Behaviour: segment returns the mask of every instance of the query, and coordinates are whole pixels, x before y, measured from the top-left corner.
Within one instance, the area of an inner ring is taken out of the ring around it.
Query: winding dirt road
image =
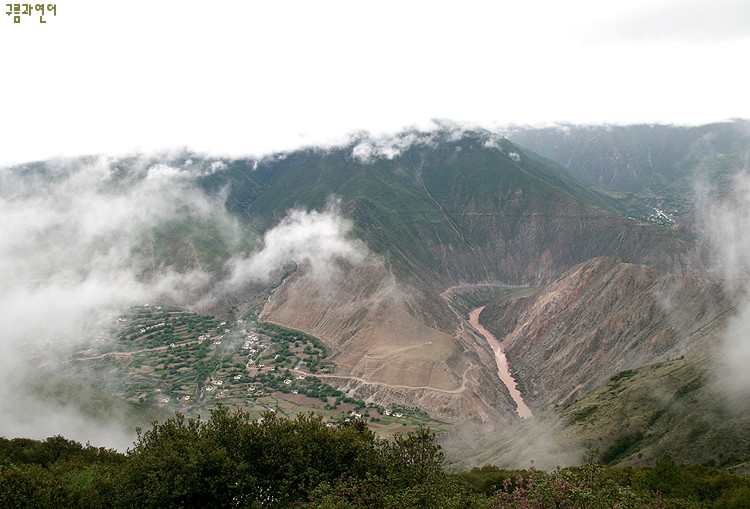
[[[510,372],[504,351],[499,341],[485,328],[479,322],[479,316],[486,306],[482,306],[470,312],[469,317],[469,323],[486,338],[492,349],[495,354],[498,375],[500,379],[507,387],[513,400],[516,404],[518,416],[524,418],[531,417],[532,413],[530,409],[525,403],[513,377]]]
[[[447,389],[440,389],[428,386],[414,386],[387,384],[388,383],[367,380],[356,376],[331,374],[311,373],[295,369],[290,369],[289,372],[320,378],[329,378],[353,380],[366,385],[373,385],[396,389],[419,390],[427,390],[447,394],[458,394],[465,391],[467,382],[466,375],[472,366],[469,366],[464,372],[462,376],[462,384],[460,388],[451,390]]]

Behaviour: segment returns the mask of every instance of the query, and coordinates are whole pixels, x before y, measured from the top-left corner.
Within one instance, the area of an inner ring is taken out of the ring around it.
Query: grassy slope
[[[537,412],[534,417],[503,428],[466,427],[446,435],[442,439],[452,469],[464,470],[477,465],[492,464],[507,468],[523,468],[533,461],[538,468],[552,469],[557,465],[577,464],[588,458],[605,464],[640,466],[652,464],[667,452],[679,463],[722,467],[744,475],[750,474],[750,406],[746,400],[741,404],[725,391],[720,380],[710,375],[713,369],[705,359],[685,358],[651,365],[617,374],[604,384],[579,400],[565,407]]]
[[[704,359],[686,358],[644,367],[640,369],[620,373],[582,399],[563,409],[562,413],[567,422],[567,428],[559,435],[561,439],[580,441],[598,449],[603,460],[615,464],[641,465],[651,463],[667,451],[681,463],[705,463],[712,466],[736,467],[741,471],[748,471],[746,463],[750,458],[750,415],[747,401],[739,402],[726,393],[720,380],[710,374],[713,370],[709,362]]]

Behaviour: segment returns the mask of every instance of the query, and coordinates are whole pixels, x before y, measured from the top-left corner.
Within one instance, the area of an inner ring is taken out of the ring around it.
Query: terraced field
[[[383,434],[411,430],[424,423],[440,430],[443,423],[431,419],[418,409],[395,407],[384,408],[351,398],[316,376],[332,374],[336,365],[328,359],[329,351],[325,344],[311,335],[244,317],[229,322],[183,309],[161,305],[144,305],[130,309],[116,320],[107,331],[103,331],[94,347],[73,353],[62,362],[70,375],[77,381],[131,401],[147,403],[189,415],[205,415],[219,403],[234,407],[241,407],[260,416],[271,409],[291,417],[301,412],[316,412],[322,414],[327,422],[334,424],[353,419],[366,419],[373,429]]]

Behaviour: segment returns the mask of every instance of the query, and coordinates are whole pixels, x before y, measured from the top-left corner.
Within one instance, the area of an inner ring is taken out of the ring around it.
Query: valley
[[[750,456],[744,435],[734,433],[734,444],[712,433],[725,413],[733,426],[746,426],[746,418],[709,401],[732,401],[716,384],[734,322],[745,306],[746,275],[727,277],[727,265],[745,263],[742,254],[717,265],[717,246],[703,230],[719,233],[740,219],[706,222],[697,203],[687,207],[689,175],[710,167],[717,200],[743,162],[742,135],[720,141],[726,126],[682,133],[657,130],[662,138],[690,148],[693,159],[674,160],[677,151],[652,157],[653,171],[641,179],[649,148],[633,144],[628,174],[612,156],[634,132],[614,130],[607,143],[564,138],[556,131],[519,131],[512,135],[529,140],[530,149],[490,131],[407,132],[386,141],[396,147],[386,155],[361,158],[363,144],[386,142],[359,138],[340,146],[307,149],[259,158],[209,160],[192,153],[141,163],[114,160],[99,166],[92,200],[135,187],[143,195],[166,164],[181,169],[180,191],[152,190],[155,203],[174,199],[175,206],[146,208],[128,236],[102,220],[86,217],[77,222],[102,233],[81,232],[82,243],[73,254],[53,251],[60,243],[54,229],[42,228],[28,238],[44,240],[47,251],[25,251],[31,263],[17,262],[16,294],[43,303],[37,322],[22,314],[5,329],[20,344],[31,337],[62,338],[47,358],[36,354],[25,356],[70,382],[135,405],[204,418],[219,404],[244,409],[254,420],[271,410],[288,417],[315,411],[331,427],[360,419],[384,437],[426,425],[438,432],[450,463],[461,469],[487,463],[525,467],[532,455],[540,464],[579,463],[593,447],[608,464],[642,465],[667,451],[680,461],[711,462],[740,470]],[[18,177],[51,186],[82,178],[73,162],[63,170],[41,165],[18,170]],[[80,316],[48,305],[61,295],[88,305]],[[76,328],[89,314],[100,319],[95,331],[80,335]],[[748,398],[743,388],[730,405],[743,406]],[[592,151],[600,154],[593,162],[583,157]],[[722,236],[730,246],[737,234]],[[26,236],[17,243],[28,250]]]

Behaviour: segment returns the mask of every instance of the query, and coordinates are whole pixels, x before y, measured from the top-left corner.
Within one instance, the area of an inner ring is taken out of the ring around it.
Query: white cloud
[[[743,0],[670,0],[658,2],[650,2],[636,7],[630,11],[606,21],[598,28],[599,37],[645,42],[650,41],[684,41],[699,44],[714,41],[725,41],[750,38],[750,4]]]
[[[422,126],[437,117],[486,125],[563,121],[582,122],[706,122],[750,115],[745,97],[749,79],[741,64],[750,49],[748,38],[735,37],[747,29],[744,2],[651,2],[605,3],[591,0],[515,2],[407,2],[287,2],[267,3],[228,1],[212,11],[197,1],[138,2],[124,6],[77,0],[60,7],[58,15],[45,25],[7,23],[0,32],[0,45],[25,49],[7,54],[4,63],[3,97],[19,99],[5,102],[0,123],[1,163],[43,159],[55,155],[116,154],[184,146],[215,154],[261,154],[329,141],[361,128],[380,135],[411,125]]]
[[[366,132],[358,132],[352,136],[352,141],[357,144],[353,147],[351,154],[352,158],[363,164],[371,164],[378,159],[393,159],[399,156],[407,149],[415,144],[426,145],[433,144],[434,131],[442,129],[453,131],[463,131],[466,127],[460,126],[456,123],[446,124],[440,121],[432,120],[430,125],[426,125],[424,130],[418,132],[413,129],[409,129],[395,134],[389,134],[377,136],[373,136]]]
[[[343,260],[352,263],[359,263],[364,260],[367,250],[361,242],[346,237],[352,224],[340,214],[337,204],[334,202],[322,211],[291,210],[276,226],[265,233],[262,248],[247,257],[233,258],[230,262],[231,274],[226,283],[226,288],[231,291],[239,289],[248,282],[270,282],[272,278],[278,277],[283,269],[293,264],[308,266],[313,275],[323,280],[330,277],[336,270],[336,262]]]
[[[294,262],[307,265],[321,278],[335,269],[336,260],[360,261],[364,256],[364,247],[345,238],[350,226],[333,205],[322,211],[293,211],[265,235],[263,250],[244,256],[239,249],[243,228],[224,206],[224,195],[210,196],[194,185],[194,177],[209,171],[222,171],[222,163],[164,156],[162,163],[141,155],[117,159],[105,157],[49,162],[41,166],[0,170],[0,224],[4,225],[0,241],[0,346],[4,351],[0,364],[0,436],[19,434],[41,438],[46,434],[61,434],[78,440],[102,440],[95,445],[123,447],[125,434],[116,415],[109,424],[97,425],[62,403],[52,406],[25,390],[25,378],[46,355],[53,357],[73,345],[84,343],[128,306],[164,300],[181,305],[202,304],[225,288],[240,289],[246,282],[269,281],[284,266]],[[231,280],[222,282],[217,272],[211,273],[189,260],[170,267],[168,257],[158,258],[153,251],[159,236],[174,235],[178,244],[185,241],[183,229],[192,224],[203,224],[212,231],[212,241],[225,244],[233,257]]]
[[[35,365],[47,357],[53,358],[67,345],[84,343],[126,307],[162,298],[186,303],[210,284],[210,275],[198,269],[154,268],[138,251],[156,228],[168,221],[193,219],[208,221],[229,238],[237,232],[236,224],[226,211],[220,198],[209,197],[190,184],[187,170],[164,164],[151,164],[147,158],[132,157],[128,159],[92,158],[86,160],[50,162],[37,168],[0,170],[0,223],[4,224],[0,242],[0,346],[3,350],[0,374],[0,434],[44,438],[45,434],[63,434],[78,440],[102,440],[97,444],[121,447],[127,446],[127,433],[115,415],[109,423],[96,424],[62,402],[51,404],[26,388]]]
[[[719,361],[721,363],[722,383],[735,394],[747,395],[750,391],[750,372],[747,368],[750,363],[750,235],[750,175],[743,173],[737,176],[733,190],[721,199],[704,205],[699,211],[698,217],[703,238],[709,247],[712,258],[714,270],[735,302],[737,310],[723,333],[723,343]]]

